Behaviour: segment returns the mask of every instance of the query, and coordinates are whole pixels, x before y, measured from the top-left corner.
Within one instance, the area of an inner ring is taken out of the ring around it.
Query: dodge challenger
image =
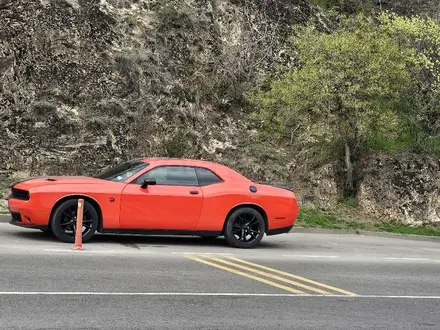
[[[62,242],[73,242],[75,237],[78,199],[84,199],[82,238],[85,243],[96,233],[157,234],[176,234],[210,237],[223,236],[231,246],[239,248],[252,248],[259,244],[264,235],[273,235],[289,232],[297,217],[299,210],[295,194],[292,188],[283,186],[274,186],[255,183],[232,169],[216,163],[196,160],[153,158],[132,159],[92,177],[72,176],[52,176],[32,178],[13,184],[6,202],[11,215],[11,224],[51,232]]]

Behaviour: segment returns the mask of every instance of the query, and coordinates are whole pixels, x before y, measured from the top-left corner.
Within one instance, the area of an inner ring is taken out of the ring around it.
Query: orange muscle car
[[[224,236],[229,245],[240,248],[250,248],[256,246],[264,236],[285,233],[291,230],[299,211],[295,194],[291,188],[257,184],[231,169],[222,165],[206,161],[158,158],[144,158],[131,160],[94,177],[54,176],[32,178],[12,185],[7,201],[12,218],[10,223],[22,227],[39,229],[52,232],[62,242],[73,242],[75,237],[78,198],[84,199],[83,228],[82,233],[84,242],[90,239],[97,231],[103,233],[179,234],[212,237]]]

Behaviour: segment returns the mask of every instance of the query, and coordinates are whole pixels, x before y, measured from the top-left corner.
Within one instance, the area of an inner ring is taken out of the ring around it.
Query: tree
[[[355,162],[359,157],[361,142],[373,133],[389,130],[400,125],[396,109],[402,96],[411,84],[411,76],[408,67],[414,65],[414,49],[401,46],[388,34],[383,32],[373,20],[362,15],[358,15],[353,19],[346,20],[332,33],[320,32],[311,26],[295,28],[294,35],[291,39],[293,57],[299,62],[279,78],[271,80],[269,90],[252,95],[251,99],[259,108],[257,115],[272,130],[283,135],[298,125],[315,133],[315,138],[336,141],[344,151],[345,185],[347,195],[353,195],[355,191],[353,175],[355,170]]]
[[[423,151],[440,155],[440,24],[431,18],[423,18],[418,16],[404,17],[388,12],[379,15],[380,29],[403,46],[412,48],[414,52],[413,62],[414,66],[410,68],[412,79],[412,84],[409,90],[404,96],[400,105],[401,115],[404,128],[409,136],[412,149],[416,151]]]

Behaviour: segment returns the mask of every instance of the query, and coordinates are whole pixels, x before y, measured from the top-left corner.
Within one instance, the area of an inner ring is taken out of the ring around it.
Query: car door
[[[134,229],[156,229],[179,230],[191,230],[195,228],[199,219],[203,201],[203,195],[198,183],[197,176],[194,168],[189,166],[157,166],[139,177],[134,182],[127,185],[122,192],[121,203],[120,223],[121,228]],[[142,188],[141,185],[146,178],[155,180],[157,184]]]

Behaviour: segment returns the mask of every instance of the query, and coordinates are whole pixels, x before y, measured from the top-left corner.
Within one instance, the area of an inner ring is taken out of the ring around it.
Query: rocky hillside
[[[276,61],[281,59],[284,30],[292,23],[304,21],[311,15],[311,8],[300,1],[284,5],[281,1],[268,1],[264,8],[255,1],[235,1],[199,0],[177,1],[62,0],[52,1],[0,0],[0,72],[1,76],[0,103],[1,129],[0,174],[8,181],[10,177],[46,174],[90,173],[103,166],[136,156],[151,155],[206,158],[226,162],[258,178],[273,178],[278,168],[261,163],[256,131],[250,125],[242,104],[243,92]]]
[[[133,157],[145,156],[193,157],[217,161],[229,165],[256,180],[295,184],[301,200],[325,207],[336,205],[340,197],[337,165],[304,166],[308,153],[297,154],[287,145],[280,145],[261,138],[259,128],[249,117],[250,109],[244,97],[246,91],[260,84],[260,78],[273,72],[274,68],[289,61],[284,51],[291,25],[311,21],[326,29],[325,14],[308,0],[8,0],[0,0],[0,143],[0,189],[5,189],[10,182],[23,177],[52,174],[90,174],[104,167]],[[433,172],[438,171],[438,160],[433,160],[426,166],[415,160],[420,167],[413,168],[412,161],[403,169],[392,159],[382,162],[387,169],[378,168],[377,161],[373,156],[366,166],[365,178],[360,188],[361,206],[372,215],[393,217],[397,219],[437,221],[439,182]],[[375,9],[396,9],[408,14],[413,13],[414,7],[403,1],[374,1]],[[407,187],[407,207],[391,206],[402,186]],[[420,1],[419,11],[434,13],[436,1]],[[414,212],[413,208],[420,208],[420,197],[428,200],[425,213]],[[377,187],[378,176],[382,175],[390,185]],[[381,195],[374,194],[376,189],[388,189]],[[402,171],[390,174],[397,165]],[[415,200],[413,191],[420,191]],[[392,214],[383,210],[393,208]]]

